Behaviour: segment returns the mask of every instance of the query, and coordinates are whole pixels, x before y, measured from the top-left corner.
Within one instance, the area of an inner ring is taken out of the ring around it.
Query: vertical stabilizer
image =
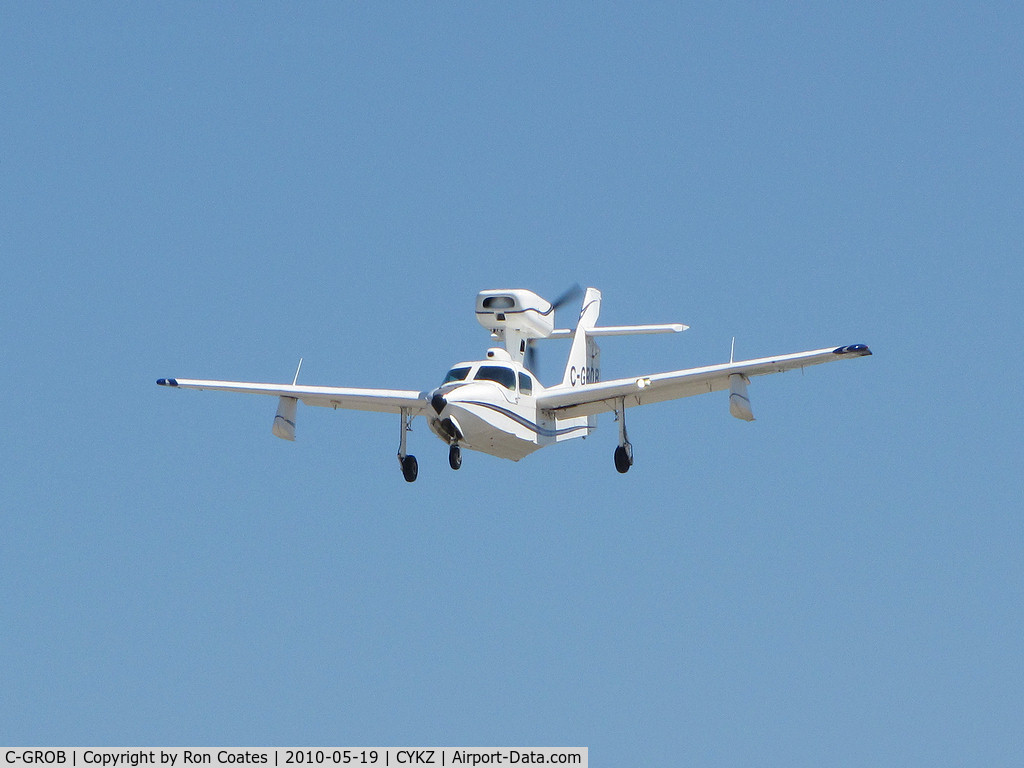
[[[577,386],[598,381],[600,377],[599,366],[599,351],[595,342],[586,332],[596,327],[600,311],[601,291],[591,287],[586,290],[579,318],[574,335],[562,382],[562,386]]]
[[[576,387],[600,381],[600,351],[595,339],[587,332],[595,328],[600,313],[601,293],[593,287],[586,290],[561,386]],[[588,436],[597,426],[597,415],[567,418],[558,418],[557,423],[558,434],[556,441]]]

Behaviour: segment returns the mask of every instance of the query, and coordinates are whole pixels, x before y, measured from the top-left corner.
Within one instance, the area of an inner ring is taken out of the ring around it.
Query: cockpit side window
[[[481,366],[473,379],[478,381],[483,380],[493,381],[508,389],[515,391],[516,387],[516,374],[513,369],[499,366]]]
[[[458,381],[464,381],[469,373],[470,367],[460,367],[454,368],[449,371],[442,384]]]
[[[518,375],[520,392],[522,395],[531,396],[532,394],[532,378],[527,374],[519,371]]]

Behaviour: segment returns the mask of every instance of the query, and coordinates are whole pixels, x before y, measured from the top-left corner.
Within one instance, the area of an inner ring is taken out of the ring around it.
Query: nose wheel
[[[462,464],[462,456],[461,449],[458,444],[450,444],[449,453],[449,461],[450,467],[454,470],[458,470]]]

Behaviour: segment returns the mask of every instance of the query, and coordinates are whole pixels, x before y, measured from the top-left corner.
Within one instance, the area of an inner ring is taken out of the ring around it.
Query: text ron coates
[[[244,750],[220,750],[213,752],[208,751],[145,749],[125,750],[116,752],[87,749],[81,753],[81,763],[106,768],[120,768],[127,766],[159,765],[163,766],[213,764],[231,765],[240,764],[266,764],[270,762],[267,754],[261,752]],[[34,764],[71,766],[78,762],[67,750],[8,750],[4,756],[6,764]]]

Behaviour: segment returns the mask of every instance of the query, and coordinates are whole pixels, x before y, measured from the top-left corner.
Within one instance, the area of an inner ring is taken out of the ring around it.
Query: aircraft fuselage
[[[536,396],[543,388],[533,375],[522,365],[510,360],[492,360],[461,363],[453,367],[446,382],[429,394],[432,412],[428,419],[431,430],[446,443],[516,461],[558,438],[559,431],[554,420],[539,418]]]

